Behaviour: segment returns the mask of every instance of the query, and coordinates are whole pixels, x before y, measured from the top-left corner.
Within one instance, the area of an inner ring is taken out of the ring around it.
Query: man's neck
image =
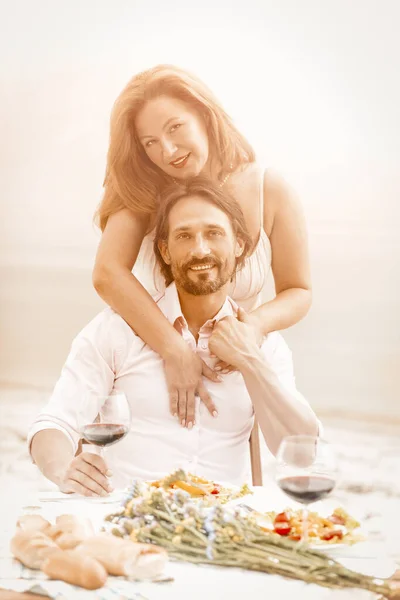
[[[227,297],[227,285],[226,285],[216,292],[211,294],[195,296],[177,287],[182,313],[186,320],[190,330],[196,338],[201,327],[209,320],[214,318],[218,313],[224,304]]]

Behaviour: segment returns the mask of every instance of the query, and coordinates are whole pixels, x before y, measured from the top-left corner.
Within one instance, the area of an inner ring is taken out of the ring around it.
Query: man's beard
[[[182,265],[178,265],[175,263],[171,263],[171,271],[176,285],[188,293],[195,296],[206,295],[214,293],[223,287],[227,282],[231,280],[235,271],[235,263],[231,264],[229,260],[223,262],[216,257],[208,257],[207,259],[199,260],[192,260]],[[188,270],[193,266],[207,265],[212,264],[217,270],[217,274],[210,275],[210,270],[197,272]],[[193,279],[189,273],[195,273],[196,280]]]

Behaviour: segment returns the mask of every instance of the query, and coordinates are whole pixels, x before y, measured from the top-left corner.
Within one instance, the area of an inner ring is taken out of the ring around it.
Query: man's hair
[[[155,224],[154,253],[167,286],[173,281],[171,267],[164,262],[159,247],[160,242],[167,243],[169,234],[169,216],[172,209],[180,200],[196,196],[203,198],[226,214],[231,224],[234,236],[243,242],[243,253],[236,260],[235,272],[241,269],[251,249],[252,241],[246,225],[242,209],[236,200],[227,192],[223,190],[212,181],[201,176],[198,176],[186,184],[175,184],[165,189],[161,196]]]

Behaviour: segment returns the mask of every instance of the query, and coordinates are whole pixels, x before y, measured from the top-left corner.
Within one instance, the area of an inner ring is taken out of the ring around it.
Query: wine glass
[[[78,410],[78,429],[83,440],[100,448],[100,455],[105,459],[105,448],[114,444],[120,441],[126,436],[129,431],[131,422],[131,412],[129,404],[125,394],[120,392],[116,392],[105,396],[89,393],[85,395]]]
[[[310,504],[326,497],[331,493],[335,486],[337,469],[335,455],[330,444],[318,437],[302,435],[283,437],[276,456],[276,481],[283,492],[290,497],[303,505],[302,518],[302,534],[301,541],[305,543],[308,539],[308,508]]]

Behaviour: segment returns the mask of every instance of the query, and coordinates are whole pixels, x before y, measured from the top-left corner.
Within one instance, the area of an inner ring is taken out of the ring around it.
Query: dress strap
[[[264,181],[265,169],[261,169],[261,176],[260,181],[259,192],[260,218],[260,222],[261,226],[260,229],[260,233],[263,229],[264,225]]]

